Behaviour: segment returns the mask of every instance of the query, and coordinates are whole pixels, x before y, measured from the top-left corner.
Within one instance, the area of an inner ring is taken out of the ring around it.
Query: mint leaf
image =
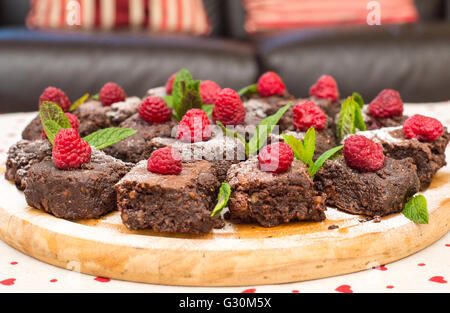
[[[185,69],[181,69],[177,74],[174,81],[173,86],[172,95],[173,107],[175,111],[175,116],[178,121],[180,121],[187,111],[193,108],[197,108],[201,109],[202,105],[203,105],[199,90],[201,81],[194,81],[190,73]]]
[[[43,127],[44,131],[52,145],[54,145],[54,139],[58,132],[62,129],[63,129],[60,125],[53,120],[47,120],[43,125]]]
[[[47,123],[48,121],[52,121],[62,129],[66,129],[71,128],[70,122],[65,114],[61,108],[56,103],[48,101],[44,101],[44,102],[40,104],[39,110],[39,114],[42,125],[43,125],[44,131],[52,144],[54,143],[53,140],[56,135],[53,133],[57,127],[51,123]]]
[[[338,146],[326,151],[314,162],[313,166],[308,168],[308,171],[311,177],[314,178],[314,177],[317,172],[323,165],[326,160],[327,160],[344,147],[343,145],[339,146]]]
[[[213,112],[214,105],[210,104],[204,104],[201,109],[209,116],[213,115],[212,114],[212,110]]]
[[[429,218],[427,207],[427,203],[426,198],[422,195],[416,195],[407,202],[402,212],[404,216],[416,223],[421,224],[428,224]]]
[[[360,106],[358,105],[354,105],[355,115],[355,119],[354,124],[355,128],[356,128],[362,131],[365,131],[367,128],[365,124],[364,119],[362,115]]]
[[[93,100],[99,101],[99,93],[95,94],[90,98]]]
[[[281,135],[283,138],[284,142],[288,144],[292,149],[296,158],[306,164],[309,164],[313,161],[307,159],[306,156],[305,148],[301,140],[299,140],[292,135],[283,134]]]
[[[71,106],[68,111],[71,112],[73,111],[86,101],[89,97],[89,94],[87,93],[85,94],[74,102]]]
[[[359,93],[355,92],[352,94],[352,98],[359,104],[360,109],[362,109],[364,105],[365,104],[363,99],[361,95]]]
[[[214,217],[221,213],[223,209],[224,208],[225,208],[229,200],[229,198],[231,194],[231,187],[228,183],[224,182],[223,182],[219,191],[218,197],[218,201],[210,216]]]
[[[313,165],[313,158],[315,150],[315,144],[316,140],[315,133],[315,129],[314,127],[310,127],[307,131],[304,138],[304,142],[305,154],[304,158],[307,160],[306,164],[311,168]]]
[[[278,123],[281,118],[290,107],[292,102],[292,101],[287,104],[281,108],[274,114],[263,119],[258,125],[254,134],[248,143],[249,147],[249,155],[252,155],[258,151],[265,143],[269,134],[271,133],[273,129]]]
[[[242,135],[235,131],[231,129],[225,127],[220,121],[216,121],[216,123],[222,130],[225,135],[226,136],[234,138],[237,138],[243,142],[245,146],[245,151],[247,158],[249,155],[249,148],[248,144],[246,140]]]
[[[247,86],[239,90],[238,93],[241,97],[245,95],[248,95],[258,93],[258,91],[257,84],[254,84]]]
[[[163,97],[163,99],[169,108],[173,108],[173,97],[170,95],[166,95],[168,96]]]
[[[340,112],[338,118],[336,128],[336,134],[339,143],[346,135],[355,133],[355,105],[358,105],[353,99],[352,97],[349,97],[342,103]]]
[[[98,149],[103,149],[109,146],[119,142],[124,139],[138,132],[137,131],[129,128],[112,127],[110,128],[101,129],[83,138],[86,141],[92,146]]]

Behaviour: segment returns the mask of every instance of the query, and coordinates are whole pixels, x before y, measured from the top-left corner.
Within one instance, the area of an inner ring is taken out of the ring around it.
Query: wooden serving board
[[[347,214],[328,208],[326,221],[315,223],[303,222],[288,224],[272,228],[264,228],[254,225],[239,225],[227,224],[225,228],[203,236],[170,235],[146,231],[129,231],[121,223],[119,212],[114,212],[98,220],[86,220],[75,222],[66,221],[27,206],[24,195],[2,177],[0,181],[0,236],[5,242],[28,255],[53,265],[88,274],[123,280],[158,284],[196,286],[230,286],[268,284],[294,282],[338,275],[367,269],[391,262],[412,254],[428,246],[448,232],[450,228],[450,167],[445,167],[439,171],[428,190],[423,193],[427,199],[430,217],[428,225],[415,224],[399,213],[383,218],[379,221],[362,221],[363,217]],[[339,227],[331,230],[331,225]]]

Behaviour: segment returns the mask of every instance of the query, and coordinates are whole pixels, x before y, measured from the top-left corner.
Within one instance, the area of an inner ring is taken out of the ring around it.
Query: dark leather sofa
[[[416,0],[420,15],[420,22],[414,25],[343,27],[298,30],[252,38],[246,36],[242,26],[245,13],[239,0],[203,0],[214,27],[213,34],[207,38],[195,38],[183,36],[158,36],[141,33],[116,32],[109,33],[62,32],[29,30],[24,27],[24,18],[28,9],[28,0],[1,0],[0,7],[0,112],[27,111],[36,110],[38,96],[46,86],[53,85],[65,90],[72,100],[87,92],[94,94],[107,81],[119,82],[130,95],[144,95],[147,88],[163,85],[170,74],[183,67],[188,68],[197,79],[213,79],[222,86],[236,89],[255,82],[259,74],[267,70],[274,70],[281,75],[290,91],[297,96],[306,96],[310,85],[323,73],[331,74],[337,79],[342,96],[350,95],[354,90],[359,92],[369,101],[383,88],[393,88],[400,91],[405,101],[414,102],[450,100],[450,0]]]

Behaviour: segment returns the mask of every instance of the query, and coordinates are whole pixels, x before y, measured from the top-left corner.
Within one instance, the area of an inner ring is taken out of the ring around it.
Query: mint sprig
[[[187,111],[193,108],[201,109],[203,104],[199,89],[201,81],[199,80],[194,80],[188,70],[182,68],[177,74],[173,83],[172,98],[173,107],[175,111],[174,117],[179,121],[185,115]]]
[[[363,108],[364,104],[365,104],[363,99],[361,95],[359,93],[355,92],[352,95],[353,99],[359,104],[361,110]]]
[[[85,94],[74,102],[71,106],[68,111],[71,112],[78,108],[81,104],[82,104],[89,98],[89,94],[87,93]]]
[[[231,194],[231,187],[228,183],[224,182],[223,182],[219,191],[218,197],[218,201],[210,216],[214,217],[220,214],[226,206],[229,200],[229,198]]]
[[[214,106],[213,104],[204,104],[203,106],[202,104],[201,110],[202,110],[209,116],[213,115],[212,114],[212,113]]]
[[[98,149],[103,149],[109,146],[119,142],[124,139],[137,133],[137,131],[129,128],[112,127],[110,128],[101,129],[83,138],[83,140],[87,141],[90,145]]]
[[[97,101],[99,101],[99,93],[92,95],[91,99]]]
[[[237,138],[241,140],[245,145],[246,155],[248,157],[258,152],[261,147],[266,143],[268,137],[272,132],[275,127],[278,123],[281,118],[286,112],[290,107],[292,102],[290,102],[281,108],[274,114],[263,119],[258,125],[253,135],[248,142],[245,139],[242,135],[235,131],[229,128],[227,128],[219,121],[216,122],[222,129],[225,135],[231,137]]]
[[[354,99],[354,96],[351,97],[349,97],[342,103],[340,112],[338,118],[336,128],[336,135],[339,142],[346,136],[350,134],[354,134],[357,128],[362,131],[366,130],[366,126],[361,112],[361,108],[359,103]]]
[[[238,91],[238,94],[242,97],[246,95],[249,95],[258,93],[258,89],[257,84],[253,84],[248,86],[247,86],[243,88]]]
[[[427,203],[426,198],[422,195],[417,195],[412,198],[406,203],[404,208],[402,211],[403,215],[414,222],[420,224],[428,224],[429,221],[429,217],[427,209]]]
[[[307,130],[303,141],[294,137],[293,135],[283,134],[282,135],[284,142],[288,144],[292,149],[294,153],[295,158],[305,163],[308,167],[308,172],[311,178],[313,178],[319,169],[323,166],[324,162],[330,158],[336,153],[343,148],[343,145],[335,147],[325,152],[315,161],[313,161],[313,158],[315,150],[315,141],[316,143],[315,129],[312,127]]]
[[[61,129],[66,129],[71,128],[70,122],[60,106],[53,102],[49,101],[45,101],[40,104],[39,109],[39,114],[40,118],[44,131],[52,145],[54,144],[54,139],[57,133]],[[53,121],[49,123],[49,121]]]

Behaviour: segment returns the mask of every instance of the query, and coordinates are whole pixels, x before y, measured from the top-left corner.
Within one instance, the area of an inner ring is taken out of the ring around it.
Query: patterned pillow
[[[73,29],[96,30],[110,30],[127,28],[134,29],[146,29],[150,32],[155,32],[198,35],[207,35],[212,30],[202,0],[31,0],[31,8],[27,18],[27,26],[31,28],[50,29]]]
[[[245,29],[249,34],[293,28],[330,25],[351,24],[377,24],[377,12],[380,24],[403,23],[414,22],[418,20],[418,14],[413,0],[378,0],[376,1],[348,0],[242,0],[246,11]]]

